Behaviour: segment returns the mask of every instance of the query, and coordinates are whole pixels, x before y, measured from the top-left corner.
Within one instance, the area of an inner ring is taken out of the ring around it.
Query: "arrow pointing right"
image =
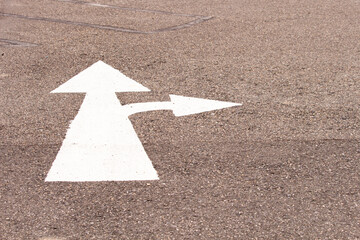
[[[179,116],[184,116],[194,114],[226,108],[236,106],[240,106],[243,104],[239,103],[227,102],[214,100],[204,99],[200,98],[188,97],[177,95],[170,95],[171,102],[155,102],[135,103],[122,106],[123,110],[127,112],[127,116],[141,112],[159,110],[172,110],[174,115],[178,117]]]
[[[243,104],[237,103],[227,102],[214,100],[204,99],[201,98],[187,97],[175,95],[170,95],[171,101],[174,105],[173,112],[175,116],[183,116],[193,114],[221,109],[236,106],[240,106]]]

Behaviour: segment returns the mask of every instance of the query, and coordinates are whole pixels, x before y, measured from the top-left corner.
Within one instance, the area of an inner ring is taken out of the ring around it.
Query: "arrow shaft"
[[[45,181],[114,181],[137,180],[154,180],[158,179],[157,174],[140,141],[131,123],[126,114],[122,110],[122,106],[114,93],[87,93],[79,112],[71,124],[62,145]]]
[[[128,116],[138,113],[142,112],[160,110],[173,110],[173,108],[174,104],[171,102],[145,102],[143,103],[135,103],[122,106],[122,108],[124,112]]]

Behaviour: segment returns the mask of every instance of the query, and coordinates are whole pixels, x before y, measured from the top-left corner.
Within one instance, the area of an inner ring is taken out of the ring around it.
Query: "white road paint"
[[[128,116],[136,113],[149,111],[160,110],[172,110],[175,116],[183,116],[205,112],[236,106],[243,105],[238,103],[226,102],[221,101],[204,99],[200,98],[187,97],[176,95],[170,95],[171,102],[154,102],[136,103],[123,106],[124,111],[126,111]]]
[[[157,110],[172,110],[175,116],[183,116],[235,106],[242,104],[174,95],[170,95],[171,102],[154,102],[136,103],[122,106],[116,96],[115,92],[149,91],[150,90],[129,78],[105,63],[99,61],[77,75],[56,89],[51,93],[65,93],[69,92],[76,93],[85,92],[86,96],[78,114],[72,122],[67,133],[66,137],[48,174],[45,181],[68,181],[72,182],[93,181],[119,181],[142,180],[157,180],[158,176],[139,139],[128,117],[133,114],[141,112]]]
[[[66,92],[85,92],[87,93],[79,112],[71,124],[60,150],[45,180],[46,181],[115,181],[138,180],[157,180],[158,176],[139,139],[131,123],[126,114],[122,109],[121,105],[114,92],[150,91],[140,84],[123,75],[119,71],[104,63],[99,61],[53,91],[53,93]]]
[[[88,68],[78,74],[51,92],[52,93],[95,93],[93,92],[102,93],[127,92],[138,92],[151,91],[145,87],[121,73],[121,72],[113,68],[102,61],[99,61],[94,64]]]
[[[173,110],[174,115],[177,116],[183,116],[192,114],[196,114],[204,112],[216,110],[230,107],[235,106],[239,106],[243,104],[236,103],[219,101],[215,100],[211,100],[199,98],[187,97],[175,95],[170,95],[171,101],[174,103],[175,107]]]
[[[65,139],[45,181],[115,181],[138,180],[154,180],[158,179],[157,174],[126,114],[122,110],[121,105],[115,94],[87,93],[84,101],[77,116],[71,124]]]

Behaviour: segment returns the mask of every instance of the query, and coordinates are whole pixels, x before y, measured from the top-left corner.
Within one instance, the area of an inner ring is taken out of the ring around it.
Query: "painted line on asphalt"
[[[26,42],[19,41],[6,39],[0,38],[0,46],[7,46],[28,47],[37,46],[37,44]]]

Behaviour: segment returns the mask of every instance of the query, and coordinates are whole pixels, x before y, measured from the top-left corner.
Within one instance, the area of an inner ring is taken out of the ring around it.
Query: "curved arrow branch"
[[[170,95],[171,101],[169,102],[155,102],[135,103],[127,105],[122,106],[123,110],[127,112],[127,116],[129,116],[136,113],[149,111],[160,110],[172,110],[175,116],[182,116],[200,113],[210,111],[226,108],[234,106],[238,106],[243,105],[238,103],[226,102],[214,100],[181,96],[177,95]]]
[[[138,113],[143,112],[159,110],[173,110],[173,103],[171,102],[144,102],[142,103],[135,103],[122,106],[122,110],[127,113],[125,114],[128,116]]]

